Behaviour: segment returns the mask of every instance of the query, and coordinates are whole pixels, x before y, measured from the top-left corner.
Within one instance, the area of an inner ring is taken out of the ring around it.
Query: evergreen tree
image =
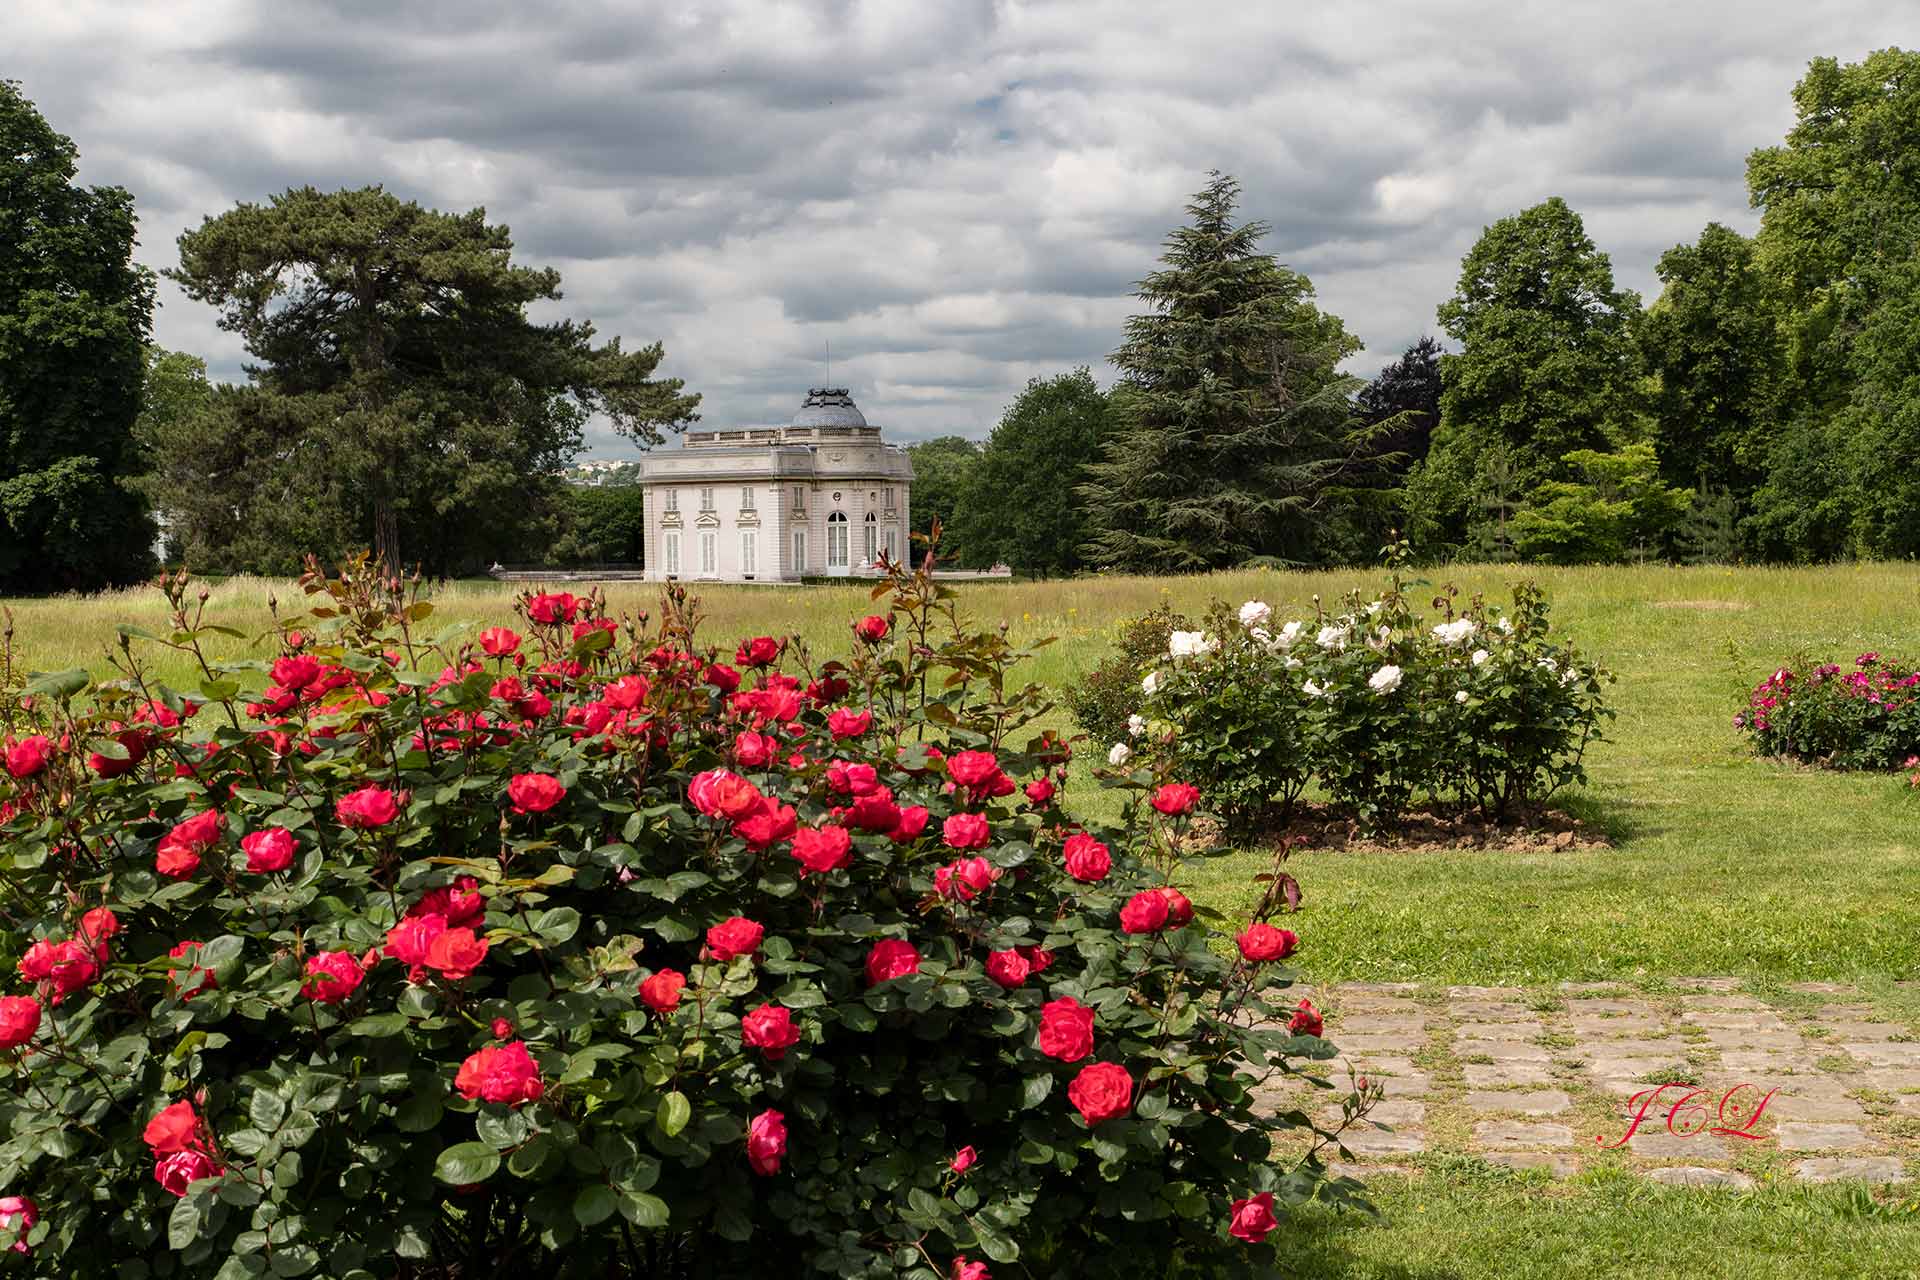
[[[956,435],[946,435],[908,445],[907,451],[913,470],[910,513],[912,534],[927,536],[936,518],[943,527],[939,553],[942,564],[976,566],[977,562],[966,541],[964,495],[980,457],[980,447],[975,441]],[[925,544],[917,542],[912,546],[917,553]]]
[[[1423,336],[1394,361],[1383,368],[1356,396],[1356,413],[1366,426],[1380,430],[1376,456],[1390,458],[1389,470],[1401,474],[1428,456],[1432,433],[1439,421],[1442,390],[1441,365],[1443,354],[1440,344],[1432,336]]]
[[[1187,207],[1191,222],[1168,235],[1159,268],[1137,286],[1147,311],[1128,320],[1124,344],[1110,357],[1122,374],[1112,393],[1114,428],[1079,493],[1092,529],[1084,554],[1091,563],[1140,572],[1197,571],[1268,558],[1294,563],[1320,561],[1333,543],[1342,483],[1353,475],[1367,444],[1350,417],[1351,398],[1360,382],[1337,372],[1337,363],[1360,348],[1337,318],[1314,309],[1311,284],[1257,248],[1269,228],[1262,222],[1234,223],[1239,184],[1216,172]]]
[[[969,553],[984,562],[1003,562],[1021,572],[1044,577],[1069,574],[1083,567],[1080,550],[1088,535],[1088,518],[1077,492],[1087,479],[1087,468],[1101,457],[1110,422],[1108,398],[1096,385],[1088,368],[1046,379],[1034,378],[1007,409],[989,439],[965,489],[964,526]]]
[[[195,478],[209,505],[229,510],[233,541],[197,548],[214,566],[284,571],[308,551],[327,556],[371,545],[393,565],[419,564],[434,573],[456,572],[544,545],[561,495],[557,473],[579,447],[583,423],[597,413],[642,446],[693,420],[698,397],[684,394],[680,381],[653,377],[663,353],[658,344],[622,352],[618,339],[597,346],[589,323],[531,321],[528,307],[559,298],[559,274],[512,264],[509,231],[486,223],[483,209],[456,215],[428,210],[374,187],[329,193],[294,189],[262,206],[244,204],[180,238],[181,266],[171,274],[191,297],[220,307],[222,326],[241,334],[255,360],[252,385],[213,396],[190,455],[161,458],[160,467]]]
[[[141,497],[126,482],[139,466],[131,429],[140,408],[144,355],[153,306],[153,278],[132,260],[136,226],[132,197],[123,188],[77,186],[77,149],[70,139],[54,131],[13,82],[0,81],[0,593],[92,588],[137,580],[151,570],[154,529]]]

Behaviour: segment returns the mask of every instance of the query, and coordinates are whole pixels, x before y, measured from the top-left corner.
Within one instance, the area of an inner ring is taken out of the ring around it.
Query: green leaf
[[[458,1144],[442,1150],[436,1160],[435,1175],[440,1181],[456,1186],[464,1186],[485,1182],[500,1166],[500,1155],[492,1146],[478,1141]]]
[[[303,1243],[296,1243],[277,1248],[270,1257],[272,1271],[276,1276],[291,1277],[304,1275],[313,1270],[319,1263],[319,1256],[312,1247]]]
[[[198,1196],[188,1195],[177,1201],[169,1215],[168,1226],[168,1246],[176,1251],[186,1250],[198,1237],[204,1221],[205,1199]]]
[[[1052,1091],[1054,1080],[1051,1074],[1040,1072],[1026,1077],[1022,1084],[1022,1109],[1031,1109],[1045,1101]]]
[[[579,929],[580,915],[578,911],[570,907],[557,907],[543,912],[533,921],[533,930],[544,940],[555,945],[569,941]]]
[[[85,668],[77,667],[53,673],[36,673],[22,689],[21,694],[28,697],[50,696],[64,702],[88,687],[91,677]]]
[[[619,1198],[611,1187],[602,1184],[593,1184],[583,1189],[573,1202],[573,1215],[582,1226],[594,1226],[610,1217],[619,1206]]]
[[[669,1137],[677,1136],[686,1126],[691,1117],[692,1109],[689,1101],[682,1092],[674,1091],[665,1095],[659,1104],[657,1122],[662,1131]]]
[[[362,1016],[348,1026],[347,1031],[352,1035],[370,1038],[382,1038],[396,1035],[406,1030],[409,1020],[405,1014],[393,1012]]]
[[[515,1176],[530,1177],[540,1169],[554,1149],[554,1142],[549,1134],[539,1133],[530,1138],[525,1145],[514,1151],[508,1159],[508,1168]]]
[[[404,1133],[426,1132],[437,1126],[444,1112],[444,1107],[441,1096],[436,1093],[418,1092],[408,1097],[397,1105],[395,1115],[395,1128]]]
[[[667,1226],[670,1217],[668,1206],[661,1198],[645,1192],[627,1191],[620,1196],[620,1211],[633,1225],[648,1229],[658,1229]]]
[[[249,1116],[253,1125],[261,1130],[270,1132],[279,1128],[286,1115],[287,1107],[285,1101],[275,1093],[264,1089],[255,1090],[250,1100]]]

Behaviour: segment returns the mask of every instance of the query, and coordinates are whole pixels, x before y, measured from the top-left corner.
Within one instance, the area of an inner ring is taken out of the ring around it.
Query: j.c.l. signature
[[[1667,1132],[1680,1137],[1689,1137],[1704,1132],[1719,1136],[1766,1141],[1767,1135],[1752,1132],[1779,1089],[1770,1089],[1763,1094],[1754,1083],[1739,1083],[1720,1096],[1717,1106],[1710,1110],[1711,1091],[1690,1084],[1669,1082],[1633,1095],[1628,1104],[1632,1112],[1632,1122],[1619,1140],[1609,1142],[1604,1135],[1595,1135],[1595,1143],[1608,1149],[1626,1145],[1669,1090],[1680,1091],[1665,1108]]]

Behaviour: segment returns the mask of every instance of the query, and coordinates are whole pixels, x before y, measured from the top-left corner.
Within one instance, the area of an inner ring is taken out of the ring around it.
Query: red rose
[[[200,1145],[200,1121],[190,1101],[182,1100],[170,1104],[151,1119],[144,1130],[143,1139],[154,1155],[161,1156],[190,1149]]]
[[[90,909],[82,915],[76,935],[79,942],[86,947],[99,962],[104,963],[110,958],[110,940],[121,931],[121,926],[113,911],[105,907]]]
[[[781,648],[779,641],[771,637],[761,636],[742,642],[736,651],[735,661],[740,667],[757,668],[769,666],[778,658]]]
[[[154,1177],[168,1191],[178,1197],[184,1197],[193,1182],[221,1175],[225,1171],[202,1151],[190,1150],[174,1153],[156,1161]]]
[[[888,833],[890,839],[896,843],[907,843],[920,837],[924,832],[930,817],[929,811],[923,806],[912,806],[900,810],[897,822]]]
[[[877,772],[873,766],[865,764],[853,764],[842,761],[834,761],[828,766],[827,781],[829,789],[838,794],[858,796],[871,793],[879,787]]]
[[[1082,831],[1067,838],[1063,851],[1065,868],[1074,879],[1088,883],[1094,883],[1104,880],[1111,870],[1112,861],[1108,847]]]
[[[515,631],[502,627],[491,627],[480,632],[479,639],[482,649],[487,655],[497,658],[505,657],[517,651],[521,642],[521,636]]]
[[[851,834],[845,827],[829,826],[824,828],[799,830],[793,838],[792,854],[808,872],[823,873],[848,866],[851,861]]]
[[[734,833],[752,848],[758,850],[766,849],[775,843],[793,837],[798,830],[797,814],[792,806],[779,804],[772,798],[763,796],[755,811],[735,823]]]
[[[1118,1064],[1101,1062],[1084,1067],[1069,1086],[1068,1097],[1090,1127],[1111,1119],[1126,1115],[1131,1109],[1133,1081],[1129,1073]]]
[[[869,709],[856,712],[842,708],[831,713],[828,718],[828,727],[834,738],[840,740],[858,737],[868,732],[873,724],[873,715]]]
[[[610,636],[617,637],[619,628],[613,619],[603,618],[585,620],[575,623],[572,632],[572,637],[576,644],[597,632],[604,632]]]
[[[341,797],[336,803],[336,814],[340,824],[350,829],[370,829],[386,825],[398,818],[400,810],[395,794],[387,788],[370,784]]]
[[[1051,779],[1044,777],[1025,784],[1024,792],[1031,804],[1037,806],[1045,806],[1056,793],[1056,787]]]
[[[1169,924],[1174,927],[1183,927],[1193,919],[1194,912],[1192,903],[1184,894],[1171,887],[1164,887],[1160,891],[1168,906]]]
[[[541,773],[528,773],[513,776],[509,782],[508,793],[515,812],[522,814],[544,813],[559,803],[567,795],[567,789],[553,776]]]
[[[737,734],[733,747],[734,760],[743,767],[756,768],[769,764],[780,749],[777,740],[769,736],[749,730]]]
[[[448,929],[446,917],[437,913],[418,915],[410,914],[388,931],[384,954],[409,966],[409,981],[420,982],[425,975],[429,950],[433,941]]]
[[[201,854],[212,848],[218,842],[225,819],[218,810],[206,810],[176,825],[160,842],[157,849],[156,866],[160,873],[179,880],[190,877],[199,866]]]
[[[787,1050],[801,1038],[799,1028],[793,1023],[790,1011],[784,1007],[768,1003],[764,1003],[741,1020],[743,1044],[761,1049],[766,1060],[771,1062],[783,1060]]]
[[[847,680],[832,675],[828,675],[812,682],[805,688],[805,697],[818,706],[826,706],[844,697],[850,692],[851,686]]]
[[[963,1175],[978,1161],[978,1155],[976,1149],[970,1145],[957,1151],[950,1162],[950,1170],[957,1175]]]
[[[320,662],[309,656],[297,655],[277,659],[271,664],[270,673],[273,683],[285,689],[295,690],[302,689],[318,680],[322,674]]]
[[[726,769],[713,769],[695,776],[689,784],[688,796],[695,809],[705,816],[733,821],[751,816],[762,798],[761,793],[749,781]]]
[[[1015,948],[1028,961],[1031,973],[1037,975],[1050,967],[1054,960],[1054,953],[1039,946],[1028,945]]]
[[[899,826],[902,814],[900,808],[894,803],[891,789],[884,787],[878,787],[856,797],[852,805],[843,811],[847,823],[862,830],[872,832],[890,832]]]
[[[1158,788],[1151,801],[1153,808],[1165,815],[1172,816],[1184,815],[1193,809],[1199,798],[1199,789],[1191,784],[1179,783],[1167,783]]]
[[[1237,941],[1241,953],[1248,961],[1259,963],[1282,960],[1294,953],[1298,945],[1298,937],[1294,932],[1255,922],[1239,935]]]
[[[987,889],[1001,876],[1001,870],[992,866],[983,856],[955,861],[936,870],[935,877],[936,892],[943,897],[964,901],[968,901]]]
[[[1016,950],[990,952],[985,964],[986,974],[1002,988],[1013,989],[1022,985],[1031,972],[1031,963]]]
[[[1073,1062],[1085,1058],[1093,1051],[1095,1011],[1071,997],[1064,997],[1044,1003],[1037,1039],[1038,1048],[1048,1056],[1067,1062]]]
[[[197,870],[201,861],[199,854],[190,847],[174,843],[169,839],[163,839],[156,852],[155,867],[159,874],[178,880],[190,879]]]
[[[531,597],[527,603],[528,617],[537,624],[548,625],[574,622],[580,602],[569,593],[542,593]]]
[[[713,686],[723,694],[731,694],[737,689],[741,678],[738,672],[722,663],[709,663],[702,673],[703,682]]]
[[[268,874],[287,870],[291,865],[299,843],[288,829],[273,827],[251,833],[241,839],[241,847],[247,856],[246,869],[252,874]]]
[[[52,942],[44,939],[30,945],[19,963],[20,973],[31,981],[46,983],[52,992],[50,1003],[57,1007],[70,994],[87,986],[97,977],[99,965],[92,949],[87,945],[73,941]]]
[[[537,1100],[545,1093],[537,1065],[531,1057],[524,1042],[515,1040],[501,1047],[485,1047],[470,1055],[456,1073],[455,1088],[466,1098],[517,1106],[524,1102]]]
[[[341,1003],[350,997],[360,984],[364,975],[358,959],[349,951],[320,952],[309,957],[306,964],[306,977],[301,989],[302,993],[318,1003],[331,1005]]]
[[[1158,889],[1144,891],[1133,896],[1120,913],[1120,921],[1123,931],[1132,934],[1155,933],[1167,925],[1170,912],[1167,900]]]
[[[136,728],[126,728],[115,722],[108,725],[108,736],[118,743],[127,753],[125,758],[112,758],[96,752],[88,754],[87,767],[103,780],[122,776],[134,770],[145,758],[149,749],[149,738],[145,732]]]
[[[972,1261],[963,1256],[955,1256],[951,1266],[949,1280],[991,1280],[991,1273],[984,1262]]]
[[[981,814],[961,813],[948,817],[943,824],[943,834],[946,842],[950,847],[960,850],[984,848],[990,841],[991,836],[988,822]]]
[[[515,1028],[513,1023],[509,1019],[502,1017],[493,1018],[490,1028],[492,1036],[496,1039],[507,1039],[513,1035]]]
[[[866,962],[866,974],[870,985],[918,973],[920,956],[916,948],[907,941],[895,939],[881,939],[872,947]]]
[[[31,1253],[31,1247],[25,1238],[40,1219],[37,1205],[30,1197],[20,1196],[0,1197],[0,1232],[13,1236],[11,1251],[22,1254]]]
[[[749,1122],[746,1143],[749,1162],[754,1173],[761,1176],[773,1176],[779,1172],[782,1159],[787,1151],[787,1131],[782,1113],[777,1110],[770,1109],[753,1117]]]
[[[489,950],[489,943],[476,935],[474,929],[464,928],[448,928],[431,939],[427,949],[425,963],[447,980],[458,981],[470,977],[484,960]]]
[[[1319,1036],[1323,1034],[1323,1018],[1308,999],[1302,999],[1287,1025],[1290,1032],[1297,1035]]]
[[[1233,1201],[1231,1213],[1230,1234],[1249,1243],[1260,1244],[1279,1225],[1273,1210],[1273,1196],[1271,1192],[1263,1192],[1255,1196]]]
[[[685,974],[669,969],[655,972],[639,985],[639,994],[642,1001],[649,1009],[658,1014],[670,1013],[677,1008],[686,982]]]
[[[477,880],[471,876],[462,876],[451,886],[436,887],[427,891],[408,911],[409,916],[440,915],[447,925],[456,927],[476,921],[485,911],[485,900],[479,891]]]
[[[991,751],[979,750],[970,750],[957,753],[947,759],[947,768],[949,776],[956,784],[969,787],[979,786],[989,781],[1001,770],[995,755]]]
[[[601,692],[602,699],[613,706],[626,711],[637,710],[642,706],[650,691],[650,685],[646,678],[637,674],[627,674],[604,686]]]
[[[211,968],[198,965],[195,961],[203,944],[194,940],[182,940],[169,950],[169,958],[177,960],[186,960],[187,964],[169,966],[169,987],[181,1000],[191,1000],[202,992],[218,990],[217,980]],[[183,969],[187,972],[184,978],[175,976]]]
[[[854,624],[854,631],[858,638],[869,643],[878,643],[886,637],[890,629],[889,618],[870,614]]]
[[[29,1042],[37,1031],[42,1015],[41,1003],[30,997],[6,996],[0,998],[0,1050],[17,1048]]]
[[[5,755],[5,766],[10,776],[17,780],[24,780],[34,777],[45,768],[52,754],[52,744],[46,736],[34,735],[8,746]]]
[[[733,916],[709,928],[706,934],[707,949],[712,959],[722,964],[737,956],[753,954],[758,948],[765,934],[764,926],[739,916]]]

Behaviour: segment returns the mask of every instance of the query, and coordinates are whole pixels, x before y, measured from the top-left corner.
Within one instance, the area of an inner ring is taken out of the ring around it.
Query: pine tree
[[[1114,427],[1079,493],[1092,529],[1084,554],[1094,564],[1141,572],[1201,571],[1266,558],[1295,563],[1317,561],[1331,543],[1328,518],[1337,512],[1341,484],[1366,448],[1351,416],[1351,398],[1361,383],[1336,371],[1337,362],[1360,348],[1338,319],[1314,308],[1310,282],[1259,251],[1266,223],[1234,224],[1239,184],[1217,171],[1187,207],[1191,222],[1168,235],[1161,264],[1135,291],[1149,310],[1128,320],[1125,341],[1111,358],[1122,374],[1112,393]]]

